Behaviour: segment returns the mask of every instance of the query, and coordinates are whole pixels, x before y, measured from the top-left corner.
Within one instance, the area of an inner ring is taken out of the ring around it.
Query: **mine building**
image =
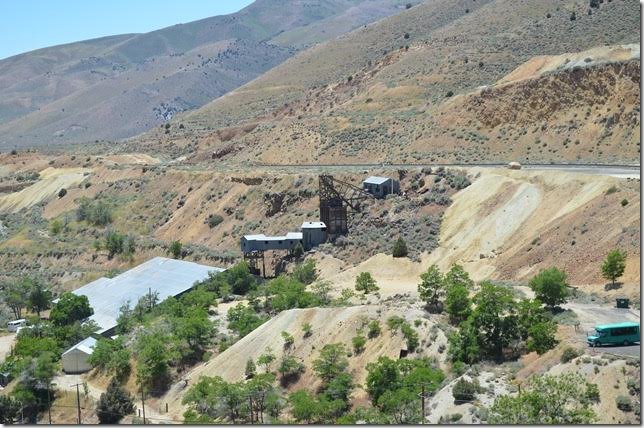
[[[285,250],[292,251],[298,243],[302,243],[303,234],[300,232],[289,232],[285,235],[281,236],[269,236],[262,234],[244,235],[241,240],[241,249],[243,253],[248,253],[256,251],[281,250]]]
[[[308,251],[312,248],[317,246],[325,242],[327,238],[327,228],[324,222],[304,222],[301,227],[302,235],[302,244],[304,249]]]
[[[388,177],[371,176],[363,181],[363,189],[371,194],[377,198],[383,198],[390,194],[394,194],[399,193],[399,184],[398,180]]]

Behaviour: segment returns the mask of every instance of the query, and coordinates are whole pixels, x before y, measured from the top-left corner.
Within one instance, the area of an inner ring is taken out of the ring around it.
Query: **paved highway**
[[[507,168],[507,164],[502,164],[266,164],[239,166],[233,168],[238,169],[252,170],[289,171],[325,172],[355,170],[364,170],[377,169],[394,170],[404,168],[440,167],[455,168]],[[523,170],[546,171],[564,171],[585,174],[614,176],[621,178],[640,178],[640,165],[614,165],[592,164],[585,165],[563,164],[526,164],[521,166]]]

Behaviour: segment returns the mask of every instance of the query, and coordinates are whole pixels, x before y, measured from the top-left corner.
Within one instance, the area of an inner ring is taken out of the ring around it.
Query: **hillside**
[[[144,34],[119,35],[37,50],[0,61],[0,148],[7,148],[119,139],[132,136],[165,122],[179,112],[197,108],[260,75],[310,44],[326,40],[404,9],[406,3],[400,0],[375,0],[271,1],[259,0],[237,13],[181,24]],[[302,37],[301,32],[307,32],[309,38]]]
[[[543,162],[566,160],[576,162],[633,162],[638,158],[639,112],[639,48],[619,45],[639,42],[639,10],[636,4],[625,1],[604,2],[589,14],[588,1],[577,0],[536,2],[499,0],[481,1],[464,0],[456,1],[429,1],[333,40],[311,47],[253,81],[195,111],[175,118],[168,133],[155,131],[133,141],[127,147],[162,149],[171,157],[190,153],[194,162],[208,161],[213,153],[228,153],[214,158],[257,163],[329,163],[341,157],[344,162],[482,162],[516,160]],[[546,55],[567,57],[576,64],[583,54],[591,58],[582,68],[561,67],[514,82],[516,70]],[[527,114],[533,110],[546,109],[529,120],[509,120],[499,115],[513,110],[518,96],[529,98],[522,106]],[[556,148],[528,149],[544,133],[545,143],[556,144]],[[576,122],[592,112],[592,122],[582,125]],[[626,55],[608,54],[601,49],[630,52]],[[499,117],[487,118],[484,110],[498,111]]]
[[[352,286],[356,274],[362,270],[373,272],[386,294],[415,291],[419,274],[432,262],[446,269],[452,263],[462,263],[476,280],[488,278],[524,282],[540,269],[554,264],[566,270],[572,283],[593,292],[611,296],[617,292],[635,296],[640,275],[639,187],[636,180],[558,171],[516,171],[475,168],[451,170],[411,168],[402,171],[357,169],[334,174],[337,178],[357,184],[369,174],[399,175],[405,195],[366,203],[363,212],[351,217],[349,236],[319,247],[316,257],[325,276],[340,288]],[[0,240],[1,268],[8,279],[27,273],[44,274],[61,288],[70,289],[116,269],[124,269],[156,255],[165,255],[170,241],[183,241],[188,259],[226,265],[240,259],[239,240],[245,233],[281,234],[298,230],[303,221],[318,219],[317,176],[316,172],[224,171],[171,166],[145,155],[47,157],[36,153],[0,156]],[[93,249],[93,241],[102,239],[106,230],[77,221],[75,211],[82,196],[106,203],[113,213],[112,229],[135,236],[140,247],[132,260],[107,259],[107,252]],[[625,289],[606,292],[599,268],[606,253],[617,246],[628,253]],[[407,241],[411,259],[391,259],[391,245],[400,235]],[[460,190],[449,185],[465,172],[472,184]],[[283,268],[280,254],[267,262],[268,269]],[[56,235],[50,228],[57,221],[65,227]],[[221,224],[210,225],[210,217],[216,215],[222,218]],[[61,188],[66,188],[66,195],[58,197]]]
[[[306,363],[306,370],[297,382],[288,385],[288,390],[293,391],[304,388],[314,390],[320,383],[314,372],[311,364],[322,347],[329,343],[345,343],[348,348],[352,338],[371,320],[377,320],[384,326],[390,317],[399,316],[411,323],[418,319],[424,322],[417,327],[421,337],[432,337],[432,340],[423,340],[423,344],[414,357],[418,357],[443,354],[439,358],[441,366],[445,367],[445,354],[437,352],[440,346],[445,346],[447,341],[445,333],[439,328],[437,320],[429,319],[422,310],[400,302],[394,303],[390,302],[377,305],[366,305],[332,308],[296,309],[283,312],[241,339],[228,349],[206,363],[196,367],[186,374],[190,384],[197,382],[201,376],[220,376],[228,381],[239,381],[244,379],[244,369],[248,358],[256,359],[268,349],[274,351],[278,363],[284,355],[292,356]],[[401,350],[407,350],[404,337],[399,332],[385,331],[379,338],[370,341],[362,352],[351,356],[349,370],[357,383],[364,384],[367,374],[366,365],[377,360],[381,356],[398,359]],[[185,409],[180,403],[185,392],[179,383],[161,399],[170,403],[170,414],[180,417]],[[286,331],[296,339],[292,350],[284,349],[281,331]],[[364,390],[356,393],[355,404],[368,401]],[[301,326],[308,322],[312,328],[311,336],[304,337]]]

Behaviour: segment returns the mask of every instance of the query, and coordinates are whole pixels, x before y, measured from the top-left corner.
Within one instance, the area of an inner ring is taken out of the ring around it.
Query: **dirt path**
[[[57,389],[65,391],[76,392],[76,384],[85,383],[87,387],[88,396],[96,403],[104,391],[86,380],[85,375],[77,374],[59,374],[52,380]],[[154,423],[175,423],[165,414],[161,413],[161,409],[157,410],[156,400],[150,400],[150,402],[146,401],[145,412],[147,417]],[[135,397],[136,412],[140,411],[141,407],[140,397]],[[131,420],[131,417],[125,417],[121,423]],[[81,385],[81,394],[84,394],[84,389]],[[95,408],[92,412],[94,414]]]
[[[15,333],[11,333],[6,335],[0,336],[0,362],[4,361],[6,356],[10,353],[15,339],[16,335]]]

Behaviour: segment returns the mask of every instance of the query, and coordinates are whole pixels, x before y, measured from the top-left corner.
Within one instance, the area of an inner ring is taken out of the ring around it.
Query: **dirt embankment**
[[[63,189],[80,184],[91,171],[90,169],[82,168],[55,168],[49,167],[40,172],[40,177],[38,181],[18,192],[13,193],[0,197],[0,211],[16,213],[22,209],[31,207],[43,201],[56,195]]]
[[[421,264],[380,254],[358,265],[345,270],[340,263],[331,263],[328,256],[320,257],[323,276],[333,282],[337,289],[347,287],[352,288],[357,274],[362,271],[369,271],[374,275],[384,295],[406,292],[415,293],[420,273],[433,263],[446,270],[454,263],[462,264],[475,280],[492,279],[527,280],[543,268],[555,266],[565,270],[572,284],[594,291],[601,291],[606,281],[601,277],[600,264],[610,250],[618,248],[627,252],[627,268],[622,280],[626,294],[636,293],[640,275],[640,241],[639,218],[640,197],[637,180],[554,171],[549,172],[476,169],[470,171],[471,175],[479,175],[472,185],[454,195],[453,202],[444,213],[438,249],[421,257]]]
[[[356,383],[363,385],[367,374],[366,365],[381,356],[386,356],[397,359],[403,349],[408,348],[401,333],[390,331],[386,325],[387,319],[394,315],[403,317],[411,323],[418,319],[423,322],[415,327],[421,339],[419,355],[434,356],[444,362],[446,352],[440,353],[438,347],[447,345],[445,334],[435,326],[437,321],[420,309],[401,302],[394,302],[382,305],[365,305],[348,307],[297,309],[285,311],[256,329],[229,348],[206,363],[196,367],[186,375],[190,385],[196,383],[201,376],[219,376],[229,381],[239,381],[244,379],[244,372],[247,359],[251,358],[256,361],[258,357],[270,349],[277,358],[270,369],[275,372],[283,355],[291,355],[304,363],[306,370],[297,382],[287,387],[289,391],[305,388],[312,391],[319,386],[319,380],[312,369],[312,362],[318,357],[320,349],[326,344],[342,342],[350,352],[349,369]],[[366,323],[374,319],[380,321],[382,332],[377,338],[368,339],[364,351],[355,353],[351,344],[352,339],[361,328],[366,336]],[[181,400],[186,391],[182,382],[178,382],[160,401],[169,402],[170,412],[174,417],[181,417],[185,407],[181,404]],[[367,400],[366,392],[359,387],[354,392],[354,403],[359,404]],[[294,337],[294,344],[288,349],[284,349],[284,341],[281,334],[284,330]],[[312,328],[312,335],[305,337],[301,327],[308,322]],[[265,369],[258,367],[259,372]]]

